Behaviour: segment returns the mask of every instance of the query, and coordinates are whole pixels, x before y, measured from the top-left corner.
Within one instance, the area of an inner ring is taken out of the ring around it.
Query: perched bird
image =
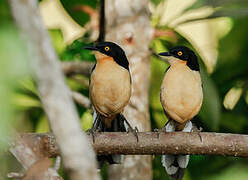
[[[131,131],[137,136],[136,131],[132,129],[132,128],[128,122],[122,114],[124,107],[128,104],[131,94],[131,76],[129,70],[129,63],[124,51],[121,47],[116,44],[112,42],[100,42],[100,43],[90,46],[85,47],[85,49],[94,51],[95,56],[97,61],[95,65],[92,70],[89,89],[90,93],[90,97],[94,110],[93,118],[94,120],[92,129],[91,127],[91,131],[94,141],[94,132],[98,131],[101,132],[127,132],[127,125]],[[121,155],[112,155],[104,156],[102,155],[97,157],[100,167],[106,160],[111,164],[117,164],[121,163]]]
[[[199,113],[202,103],[203,98],[202,85],[200,74],[200,70],[196,54],[191,50],[184,46],[178,46],[173,48],[169,52],[165,52],[158,54],[166,57],[170,65],[166,72],[161,86],[160,97],[161,103],[167,116],[169,120],[163,129],[167,132],[180,131],[187,132],[191,132],[192,128],[192,124],[190,120]],[[173,179],[177,180],[181,180],[183,177],[186,166],[187,167],[189,160],[189,155],[162,155],[162,163],[166,170],[168,175]]]

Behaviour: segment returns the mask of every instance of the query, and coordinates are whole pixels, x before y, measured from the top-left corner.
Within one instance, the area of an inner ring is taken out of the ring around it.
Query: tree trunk
[[[130,68],[132,79],[132,96],[129,105],[125,108],[124,115],[133,127],[137,126],[139,131],[147,131],[151,130],[149,118],[148,95],[149,87],[150,65],[150,59],[149,44],[153,35],[153,30],[150,25],[150,20],[148,8],[148,0],[106,0],[105,8],[106,16],[106,40],[115,42],[124,48],[130,64]],[[152,179],[151,156],[133,156],[125,156],[123,163],[120,165],[114,165],[109,168],[109,180],[123,179],[148,180]]]
[[[12,13],[17,25],[22,32],[23,36],[27,39],[30,56],[33,72],[38,89],[40,98],[45,112],[49,120],[53,132],[61,152],[65,168],[69,175],[70,179],[77,180],[87,179],[88,180],[96,180],[100,179],[96,169],[95,155],[85,133],[82,133],[79,122],[79,118],[72,100],[70,92],[65,82],[61,67],[47,31],[46,31],[39,14],[38,7],[38,0],[9,0],[11,7]]]

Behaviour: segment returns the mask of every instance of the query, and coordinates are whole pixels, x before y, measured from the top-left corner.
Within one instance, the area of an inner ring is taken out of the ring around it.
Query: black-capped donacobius
[[[122,114],[124,108],[128,103],[130,99],[131,95],[131,77],[129,69],[129,63],[125,53],[123,49],[118,45],[112,42],[101,42],[91,46],[84,47],[85,49],[94,51],[95,57],[97,61],[95,65],[92,70],[90,78],[90,84],[89,89],[90,93],[90,97],[94,110],[94,118],[93,127],[90,129],[94,139],[94,131],[105,132],[127,132],[126,125],[128,126],[129,130],[133,132],[138,140],[136,130],[132,129],[132,128],[128,122]],[[106,156],[100,155],[102,156],[97,156],[100,165],[100,167],[105,160],[112,164],[121,163],[121,155],[110,155]]]
[[[170,66],[166,72],[164,78],[162,82],[160,94],[160,100],[166,115],[169,121],[168,122],[163,129],[167,132],[179,131],[190,132],[192,131],[192,124],[190,120],[199,113],[202,103],[203,98],[202,85],[200,74],[200,70],[196,54],[191,50],[184,46],[178,46],[173,48],[168,52],[163,52],[158,55],[165,56],[170,65]],[[181,180],[183,177],[186,166],[187,167],[189,160],[189,155],[162,155],[162,163],[166,170],[168,175],[172,178],[177,180]]]

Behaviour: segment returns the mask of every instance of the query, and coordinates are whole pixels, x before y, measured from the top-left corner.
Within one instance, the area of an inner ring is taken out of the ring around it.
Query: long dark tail
[[[166,171],[170,178],[174,179],[175,180],[182,180],[183,176],[184,176],[185,170],[188,164],[190,156],[188,155],[163,155],[161,160],[162,164],[165,168]],[[175,122],[171,121],[170,122],[166,124],[165,129],[166,132],[173,132],[177,130]],[[191,132],[192,128],[192,124],[190,120],[185,126],[183,130],[181,131],[186,132]]]
[[[107,127],[104,122],[102,116],[98,114],[95,114],[94,117],[94,123],[93,123],[96,127],[99,132],[125,132],[127,131],[124,124],[125,118],[122,114],[117,114],[117,116],[112,120],[111,125],[110,127]],[[105,161],[109,163],[110,164],[121,164],[123,157],[123,155],[98,155],[97,157],[98,163],[98,167],[101,168],[104,164]]]

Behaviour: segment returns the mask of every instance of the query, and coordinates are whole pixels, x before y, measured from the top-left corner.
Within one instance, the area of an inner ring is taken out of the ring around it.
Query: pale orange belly
[[[197,115],[201,107],[202,103],[203,96],[202,91],[201,81],[199,73],[195,71],[192,71],[184,65],[180,65],[177,67],[171,67],[166,74],[163,81],[161,88],[161,102],[164,109],[169,116],[171,118],[176,121],[180,123],[184,123],[192,119],[196,115]]]
[[[128,104],[131,94],[131,88],[130,75],[128,71],[120,66],[113,62],[104,62],[106,63],[97,64],[95,69],[91,76],[90,93],[90,97],[93,105],[96,110],[105,117],[109,117],[119,113],[123,111],[124,107]]]

